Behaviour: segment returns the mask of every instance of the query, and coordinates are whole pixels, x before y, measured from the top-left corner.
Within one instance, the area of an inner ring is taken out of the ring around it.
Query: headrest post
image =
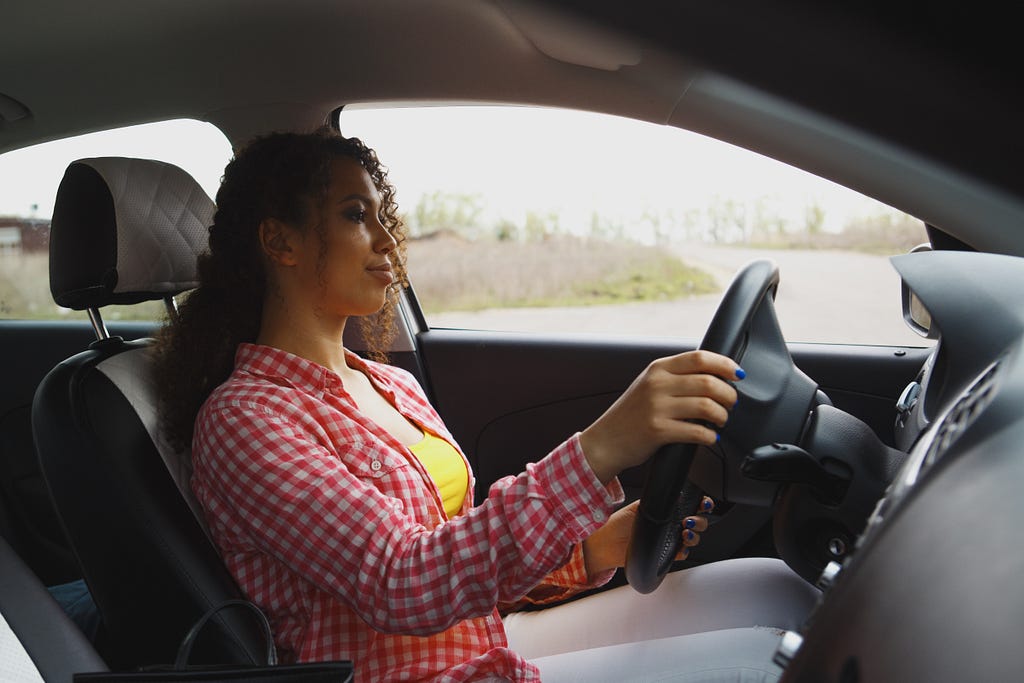
[[[86,309],[98,341],[102,341],[111,337],[103,321],[98,308],[90,308],[92,307]]]

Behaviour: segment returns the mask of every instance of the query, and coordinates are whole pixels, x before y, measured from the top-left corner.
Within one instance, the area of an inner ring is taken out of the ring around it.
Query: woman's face
[[[357,161],[345,157],[332,162],[331,175],[325,201],[319,212],[320,228],[310,227],[299,236],[297,272],[302,292],[322,315],[341,317],[368,315],[377,312],[384,304],[387,290],[396,278],[388,255],[396,248],[396,242],[380,221],[381,198],[369,175]],[[318,213],[314,210],[314,222]]]

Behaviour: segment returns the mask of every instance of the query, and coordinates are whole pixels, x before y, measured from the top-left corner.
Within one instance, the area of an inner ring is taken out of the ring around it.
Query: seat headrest
[[[172,295],[197,287],[196,259],[208,246],[208,232],[215,210],[213,201],[189,174],[174,165],[152,160],[109,157],[84,159],[70,163],[57,191],[50,233],[50,292],[58,305],[77,310],[115,304],[130,304]]]

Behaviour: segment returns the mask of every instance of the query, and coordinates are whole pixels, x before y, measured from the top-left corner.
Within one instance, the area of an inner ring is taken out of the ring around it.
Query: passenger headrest
[[[101,307],[110,304],[130,304],[172,295],[197,287],[196,259],[208,246],[208,228],[212,223],[215,203],[189,174],[174,165],[152,160],[108,157],[77,160],[69,165],[59,186],[55,202],[50,235],[50,289],[56,304],[76,310]]]

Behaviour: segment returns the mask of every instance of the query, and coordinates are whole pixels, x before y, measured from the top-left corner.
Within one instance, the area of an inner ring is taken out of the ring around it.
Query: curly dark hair
[[[238,344],[255,341],[260,328],[266,276],[257,227],[265,218],[274,218],[300,228],[313,224],[322,235],[323,224],[316,218],[326,197],[332,162],[339,158],[355,159],[367,171],[381,197],[380,220],[398,244],[388,255],[397,276],[379,313],[359,319],[372,359],[386,361],[386,351],[395,334],[395,307],[399,289],[406,284],[404,227],[397,211],[393,188],[374,151],[355,138],[346,138],[328,127],[309,133],[275,133],[256,138],[237,153],[227,166],[216,199],[217,208],[209,234],[209,250],[198,258],[199,286],[182,302],[177,317],[160,331],[155,350],[162,427],[170,443],[181,450],[190,446],[195,416],[210,393],[230,375]]]

